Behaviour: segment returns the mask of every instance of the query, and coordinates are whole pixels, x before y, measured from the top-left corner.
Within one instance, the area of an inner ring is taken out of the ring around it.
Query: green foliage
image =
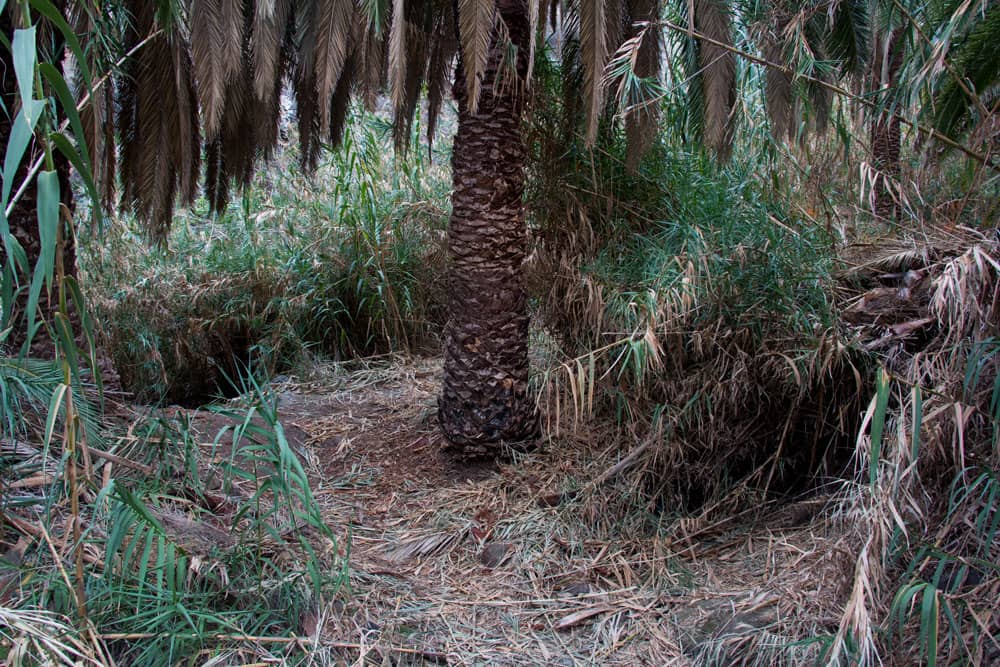
[[[289,369],[307,349],[339,358],[398,350],[418,350],[433,340],[443,320],[443,292],[439,286],[443,257],[442,238],[448,212],[446,175],[438,163],[415,150],[407,160],[393,158],[388,125],[373,116],[357,115],[341,149],[309,180],[300,173],[290,150],[223,216],[212,218],[203,202],[175,225],[167,247],[149,248],[135,229],[83,239],[80,260],[89,276],[90,297],[96,302],[122,382],[146,400],[197,401],[212,395],[237,368],[251,359],[272,369]]]
[[[716,324],[752,331],[758,340],[779,331],[807,340],[832,325],[834,320],[828,285],[834,265],[833,243],[824,229],[795,218],[756,181],[753,164],[737,164],[721,171],[705,156],[659,145],[643,162],[638,172],[626,170],[620,144],[591,154],[568,152],[554,165],[539,161],[529,201],[542,237],[561,242],[576,223],[592,227],[593,241],[582,264],[581,275],[604,287],[604,319],[620,332],[644,328],[651,313],[660,309],[666,299],[698,304],[685,314],[685,322],[695,328]]]
[[[202,650],[227,645],[218,636],[283,635],[302,631],[298,624],[305,613],[331,599],[346,581],[346,554],[338,549],[333,531],[324,523],[304,469],[286,439],[277,414],[276,397],[251,375],[241,380],[249,401],[245,409],[219,409],[228,422],[215,437],[217,445],[226,444],[230,453],[220,472],[194,441],[188,420],[151,422],[147,440],[160,474],[136,479],[115,478],[97,495],[95,525],[86,540],[104,552],[103,572],[89,571],[86,588],[89,619],[101,633],[139,636],[110,642],[112,651],[131,664],[171,665]],[[210,491],[206,481],[214,475],[223,480],[218,492],[241,499],[232,516],[232,527],[207,529],[212,519],[180,513],[175,499],[178,492],[203,501]],[[71,614],[74,598],[55,571],[44,585],[27,589],[39,596],[36,602]]]

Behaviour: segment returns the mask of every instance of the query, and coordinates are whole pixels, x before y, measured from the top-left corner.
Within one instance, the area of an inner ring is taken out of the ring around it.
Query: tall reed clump
[[[1000,657],[1000,612],[995,605],[1000,582],[1000,348],[1000,238],[985,217],[982,228],[927,225],[919,236],[886,244],[853,271],[870,285],[895,279],[897,287],[872,286],[848,309],[866,346],[876,352],[882,365],[856,442],[856,478],[845,483],[836,515],[846,534],[853,535],[855,562],[852,593],[827,651],[829,660],[873,665],[890,654],[912,664],[994,664]]]
[[[165,247],[148,247],[129,220],[119,220],[109,233],[84,240],[81,258],[122,384],[143,399],[196,404],[226,390],[225,375],[234,376],[239,365],[250,361],[281,372],[293,367],[306,351],[339,358],[400,350],[419,351],[433,341],[442,323],[443,299],[440,280],[443,257],[443,231],[447,218],[447,177],[439,163],[418,150],[403,160],[392,156],[390,127],[373,115],[357,114],[340,148],[308,179],[299,172],[293,148],[287,149],[225,214],[213,219],[202,201],[175,225]]]
[[[755,164],[737,162],[723,169],[699,149],[655,144],[636,170],[627,168],[623,140],[611,130],[601,148],[585,152],[576,141],[566,150],[558,123],[549,123],[538,122],[531,202],[537,239],[532,268],[540,324],[560,343],[562,356],[541,376],[541,395],[553,431],[595,413],[613,416],[626,432],[637,433],[650,468],[649,490],[694,508],[735,488],[760,492],[802,489],[819,477],[838,473],[844,462],[856,398],[866,374],[864,355],[851,350],[838,328],[835,287],[836,248],[825,228],[797,218],[759,182]]]

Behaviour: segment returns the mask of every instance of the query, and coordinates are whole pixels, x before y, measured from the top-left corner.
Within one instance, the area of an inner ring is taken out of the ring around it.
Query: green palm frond
[[[871,2],[867,0],[840,0],[833,4],[829,13],[829,30],[826,35],[826,44],[831,57],[839,62],[844,73],[860,74],[864,72],[870,55],[872,34],[872,11]]]
[[[50,418],[48,414],[52,397],[64,381],[63,368],[56,362],[51,360],[11,357],[0,357],[0,424],[5,436],[23,437],[29,424],[33,422],[38,428]],[[77,383],[73,387],[73,401],[89,441],[95,444],[101,443],[100,410],[87,396],[83,387]],[[52,416],[53,420],[61,418],[63,408],[59,407],[60,414]],[[29,414],[33,415],[33,419],[28,419]]]
[[[1000,59],[997,55],[996,46],[1000,40],[1000,5],[994,4],[985,11],[982,17],[971,29],[966,37],[954,45],[948,57],[957,76],[944,76],[943,82],[933,95],[934,113],[933,121],[936,128],[947,135],[954,136],[970,129],[979,121],[984,120],[978,107],[959,83],[959,78],[974,95],[982,96],[991,94],[995,97],[995,92],[1000,80]]]

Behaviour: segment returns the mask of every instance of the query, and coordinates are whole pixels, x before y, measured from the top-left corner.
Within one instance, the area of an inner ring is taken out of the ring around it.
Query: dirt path
[[[396,360],[351,371],[331,366],[310,382],[278,384],[280,417],[292,445],[305,463],[326,522],[349,548],[350,589],[304,625],[318,631],[319,641],[355,644],[349,659],[360,664],[404,663],[584,665],[800,664],[815,652],[817,644],[795,645],[804,635],[836,632],[836,608],[849,594],[842,573],[850,552],[840,547],[828,520],[817,520],[819,503],[789,508],[751,525],[748,514],[718,525],[696,518],[680,520],[645,506],[628,471],[608,484],[592,485],[629,452],[610,447],[610,434],[578,430],[547,442],[543,451],[510,465],[460,466],[443,455],[433,417],[439,360]]]

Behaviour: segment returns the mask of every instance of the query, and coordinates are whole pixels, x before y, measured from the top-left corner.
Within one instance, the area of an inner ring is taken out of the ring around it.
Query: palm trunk
[[[877,218],[894,221],[898,220],[900,209],[899,201],[893,190],[900,177],[901,128],[899,115],[886,110],[875,110],[870,126],[871,164],[874,170],[874,178],[872,184],[872,209]],[[872,90],[876,92],[890,91],[897,85],[898,73],[903,61],[903,50],[900,38],[902,33],[898,29],[889,35],[887,45],[885,35],[876,35],[872,66]],[[879,104],[890,104],[884,100],[880,100]]]
[[[446,439],[461,456],[470,457],[502,455],[505,448],[526,449],[536,440],[539,428],[536,408],[528,389],[528,312],[522,268],[526,253],[527,233],[523,200],[526,152],[521,129],[529,27],[526,4],[521,0],[496,0],[496,7],[518,49],[517,75],[503,71],[503,50],[494,36],[475,114],[470,109],[461,63],[456,76],[454,91],[458,104],[459,124],[453,147],[453,210],[448,229],[449,255],[449,319],[446,328],[444,378],[439,404],[439,420]]]
[[[30,282],[32,272],[39,259],[41,250],[37,218],[37,202],[35,186],[31,184],[12,209],[8,222],[12,235],[24,249],[28,261],[27,271],[18,274],[18,283],[23,286]],[[0,46],[0,92],[6,113],[0,112],[0,145],[5,146],[9,143],[12,121],[18,108],[17,85],[10,50]],[[24,311],[27,300],[27,289],[22,289],[12,304],[5,304],[5,311],[12,313],[12,319],[5,323],[13,327],[3,346],[11,353],[17,353],[27,337],[27,322]],[[73,206],[68,161],[60,152],[53,155],[59,179],[61,201],[71,212]],[[76,255],[72,235],[63,232],[64,241],[62,261],[66,275],[76,275]],[[40,333],[34,340],[30,356],[50,357],[53,353],[51,340]],[[29,149],[15,175],[12,195],[20,186],[26,176],[35,154]],[[39,304],[45,321],[50,322],[59,305],[54,297],[50,299],[43,294]],[[13,35],[12,8],[0,11],[0,31],[10,39]],[[7,261],[5,250],[0,246],[0,259]],[[58,1],[55,6],[61,10],[64,2]],[[55,66],[62,70],[62,62],[56,62]]]

